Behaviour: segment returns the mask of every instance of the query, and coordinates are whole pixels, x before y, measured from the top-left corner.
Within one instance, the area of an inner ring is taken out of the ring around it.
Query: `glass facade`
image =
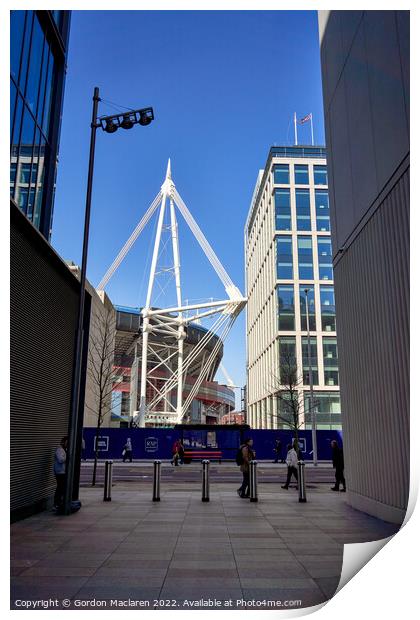
[[[293,280],[293,262],[292,241],[292,237],[284,235],[285,236],[279,236],[276,238],[277,246],[277,279],[284,279]]]
[[[325,385],[338,386],[339,384],[338,358],[337,347],[337,338],[323,337],[324,377],[324,381]]]
[[[58,35],[54,25],[52,13],[48,11],[11,11],[10,22],[11,43],[10,52],[11,113],[10,136],[11,169],[10,180],[10,196],[28,218],[48,240],[50,234],[56,162],[58,146],[58,134],[64,78],[65,51],[67,43],[69,18],[69,11],[56,11],[64,38]]]
[[[290,181],[289,174],[289,164],[275,164],[273,168],[274,176],[274,184],[282,184],[289,185]]]
[[[314,391],[314,409],[316,412],[317,428],[320,430],[324,429],[331,430],[341,430],[341,411],[340,392],[320,392]],[[309,392],[305,392],[304,398],[305,412],[307,412],[305,416],[305,424],[306,428],[311,428],[310,397]]]
[[[330,237],[318,237],[318,253],[319,275],[319,280],[333,280],[332,252],[332,246]]]
[[[322,331],[336,331],[335,306],[335,301],[334,290],[333,286],[321,286],[320,289],[321,320],[322,326]]]
[[[312,240],[311,236],[298,236],[298,253],[299,275],[299,280],[313,280],[313,263]]]
[[[309,323],[309,327],[310,331],[316,331],[316,323],[315,304],[315,300],[314,289],[304,286],[300,286],[299,295],[300,303],[301,325],[301,330],[305,332],[307,331],[306,300],[305,288],[308,290],[308,305]]]
[[[308,165],[302,164],[295,164],[294,166],[295,184],[298,185],[309,185],[309,176]]]
[[[274,198],[275,200],[275,208],[276,230],[280,231],[284,230],[291,231],[291,216],[290,193],[290,189],[276,189]]]
[[[319,382],[318,377],[318,366],[317,345],[317,341],[316,337],[310,337],[310,359],[308,353],[308,342],[306,337],[302,335],[302,363],[303,385],[310,385],[309,374],[309,369],[311,365],[312,371],[312,375],[313,385],[318,385]]]
[[[294,296],[294,287],[291,285],[281,285],[277,287],[278,305],[278,329],[281,331],[295,331],[295,319]]]
[[[317,230],[321,232],[325,232],[330,231],[330,218],[329,205],[328,190],[315,190],[315,204],[316,212]]]
[[[314,165],[313,169],[314,173],[314,184],[317,185],[328,185],[327,169],[327,165]]]
[[[303,189],[296,189],[295,192],[296,209],[297,227],[297,231],[310,231],[311,229],[310,199],[310,195],[309,190]]]

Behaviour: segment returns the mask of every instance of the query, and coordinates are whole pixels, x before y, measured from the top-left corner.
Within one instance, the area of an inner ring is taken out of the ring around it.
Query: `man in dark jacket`
[[[243,481],[241,487],[237,491],[239,497],[244,498],[250,498],[250,462],[255,459],[255,451],[252,450],[253,441],[251,438],[247,438],[241,446],[242,456],[242,462],[240,466],[240,469],[243,475]]]
[[[340,483],[342,483],[343,487],[340,491],[344,492],[346,491],[346,484],[344,476],[344,466],[343,449],[339,448],[338,444],[336,440],[331,441],[333,467],[335,468],[335,475],[336,481],[335,486],[330,489],[336,492],[340,490]]]

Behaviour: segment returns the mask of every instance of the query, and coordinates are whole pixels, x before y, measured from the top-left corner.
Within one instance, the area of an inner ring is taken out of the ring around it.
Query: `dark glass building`
[[[11,199],[48,241],[51,234],[55,182],[61,115],[63,98],[70,19],[70,11],[17,11],[11,11],[10,100],[10,191]]]

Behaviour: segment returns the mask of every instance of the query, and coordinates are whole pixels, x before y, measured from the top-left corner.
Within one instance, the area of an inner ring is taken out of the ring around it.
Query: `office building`
[[[324,147],[304,146],[271,147],[264,170],[259,173],[245,228],[246,295],[248,299],[246,324],[247,338],[247,421],[253,428],[287,428],[281,400],[277,393],[284,391],[280,380],[281,370],[285,358],[293,359],[297,368],[296,388],[299,394],[300,404],[299,422],[302,428],[311,428],[313,410],[316,414],[317,429],[341,429],[341,417],[339,378],[328,193],[328,178]],[[309,370],[311,366],[313,376],[314,406],[310,407],[310,392]],[[308,296],[310,343],[308,351],[305,289]]]
[[[42,234],[46,239],[50,239],[53,210],[54,190],[63,98],[70,16],[70,11],[52,11],[16,10],[11,12],[10,23],[11,46],[10,65],[10,193],[11,199]]]
[[[340,378],[343,412],[343,433],[347,498],[352,506],[383,519],[399,523],[403,521],[408,501],[410,436],[409,415],[409,68],[409,11],[319,11],[319,28],[327,151],[338,335],[340,350]]]

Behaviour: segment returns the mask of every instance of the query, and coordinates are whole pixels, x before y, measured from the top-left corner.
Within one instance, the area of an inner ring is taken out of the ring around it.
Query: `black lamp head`
[[[135,117],[135,115],[133,119],[133,114],[129,113],[123,115],[123,118],[121,122],[120,121],[120,126],[125,129],[131,129],[136,121]]]
[[[139,125],[146,126],[150,124],[154,118],[153,112],[152,108],[147,108],[140,111]]]
[[[105,127],[103,127],[104,131],[108,133],[114,133],[116,132],[118,128],[118,124],[117,124],[111,119],[107,119],[106,122]]]

